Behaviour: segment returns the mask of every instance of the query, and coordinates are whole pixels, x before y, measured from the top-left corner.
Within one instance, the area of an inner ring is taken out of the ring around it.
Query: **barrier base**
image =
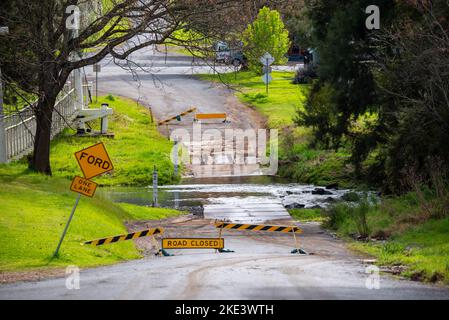
[[[304,250],[300,248],[296,248],[298,249],[293,249],[291,252],[291,254],[308,255],[308,253]]]
[[[156,256],[160,255],[167,256],[174,256],[174,254],[171,254],[166,251],[167,250],[161,249],[156,253],[155,254]]]
[[[218,252],[221,253],[231,253],[235,252],[235,251],[228,249],[222,248],[224,249],[218,249]]]

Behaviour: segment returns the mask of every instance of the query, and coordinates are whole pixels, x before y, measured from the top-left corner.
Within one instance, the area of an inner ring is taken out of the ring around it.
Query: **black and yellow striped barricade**
[[[154,241],[154,236],[158,234],[162,234],[164,233],[164,229],[160,227],[156,227],[158,228],[152,228],[131,233],[104,238],[92,240],[82,243],[82,245],[88,245],[97,246],[114,243],[122,241],[128,241],[126,240],[136,239],[144,237],[152,236]],[[158,246],[157,249],[159,249]]]
[[[175,120],[181,121],[181,117],[194,112],[198,109],[196,108],[191,108],[179,114],[164,120],[160,121],[158,124],[158,126],[165,124],[167,124],[172,121]]]
[[[219,234],[219,238],[221,238],[222,232],[224,229],[240,231],[252,231],[273,232],[288,233],[292,233],[294,238],[295,244],[295,248],[292,253],[304,254],[308,254],[304,250],[300,248],[298,238],[297,240],[296,234],[302,233],[302,229],[296,226],[281,226],[263,225],[247,224],[243,224],[223,222],[215,222],[215,227],[220,229]]]

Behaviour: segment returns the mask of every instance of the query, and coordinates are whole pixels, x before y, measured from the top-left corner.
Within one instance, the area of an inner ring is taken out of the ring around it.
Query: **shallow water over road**
[[[184,179],[183,184],[163,186],[159,187],[159,206],[191,210],[202,210],[205,218],[225,220],[236,222],[263,222],[269,220],[287,219],[291,217],[285,208],[310,208],[325,207],[342,197],[348,190],[330,190],[312,185],[293,183],[277,177],[257,176],[249,177],[228,177],[208,179]],[[117,187],[104,189],[111,200],[118,202],[124,202],[147,206],[152,206],[152,187]]]

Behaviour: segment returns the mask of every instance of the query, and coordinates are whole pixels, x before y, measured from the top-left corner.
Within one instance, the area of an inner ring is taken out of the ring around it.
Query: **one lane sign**
[[[90,179],[97,176],[113,170],[113,166],[109,156],[102,142],[92,146],[85,149],[79,151],[74,154],[82,171],[86,179]]]
[[[97,186],[99,186],[95,182],[76,176],[73,180],[70,189],[73,191],[89,197],[93,197],[95,193]]]

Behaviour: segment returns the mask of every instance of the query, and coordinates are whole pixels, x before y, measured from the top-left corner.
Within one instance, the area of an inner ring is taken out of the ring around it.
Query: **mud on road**
[[[207,238],[218,238],[220,230],[214,227],[214,220],[205,219],[200,215],[189,214],[184,216],[158,220],[129,222],[127,226],[130,232],[136,231],[148,228],[160,227],[164,227],[164,234],[160,237],[167,238],[192,238],[196,237]],[[268,220],[264,224],[268,225],[299,226],[304,232],[296,236],[301,247],[305,249],[309,254],[325,257],[345,258],[354,256],[345,249],[344,242],[333,237],[326,231],[321,228],[319,224],[315,222],[303,223],[300,224],[293,220],[283,220]],[[260,245],[256,252],[264,252],[265,249],[274,245],[280,250],[279,253],[288,253],[297,246],[292,233],[288,233],[253,231],[239,231],[222,229],[222,236],[225,240],[225,247],[232,250],[234,249],[228,246],[227,240],[236,239],[252,241]],[[153,256],[157,251],[154,245],[154,242],[147,238],[136,239],[136,246],[147,256]],[[214,250],[193,249],[193,250],[182,249],[180,250],[167,250],[175,255],[204,253],[206,251],[213,252]],[[243,248],[237,252],[249,254],[254,253],[254,248]]]

